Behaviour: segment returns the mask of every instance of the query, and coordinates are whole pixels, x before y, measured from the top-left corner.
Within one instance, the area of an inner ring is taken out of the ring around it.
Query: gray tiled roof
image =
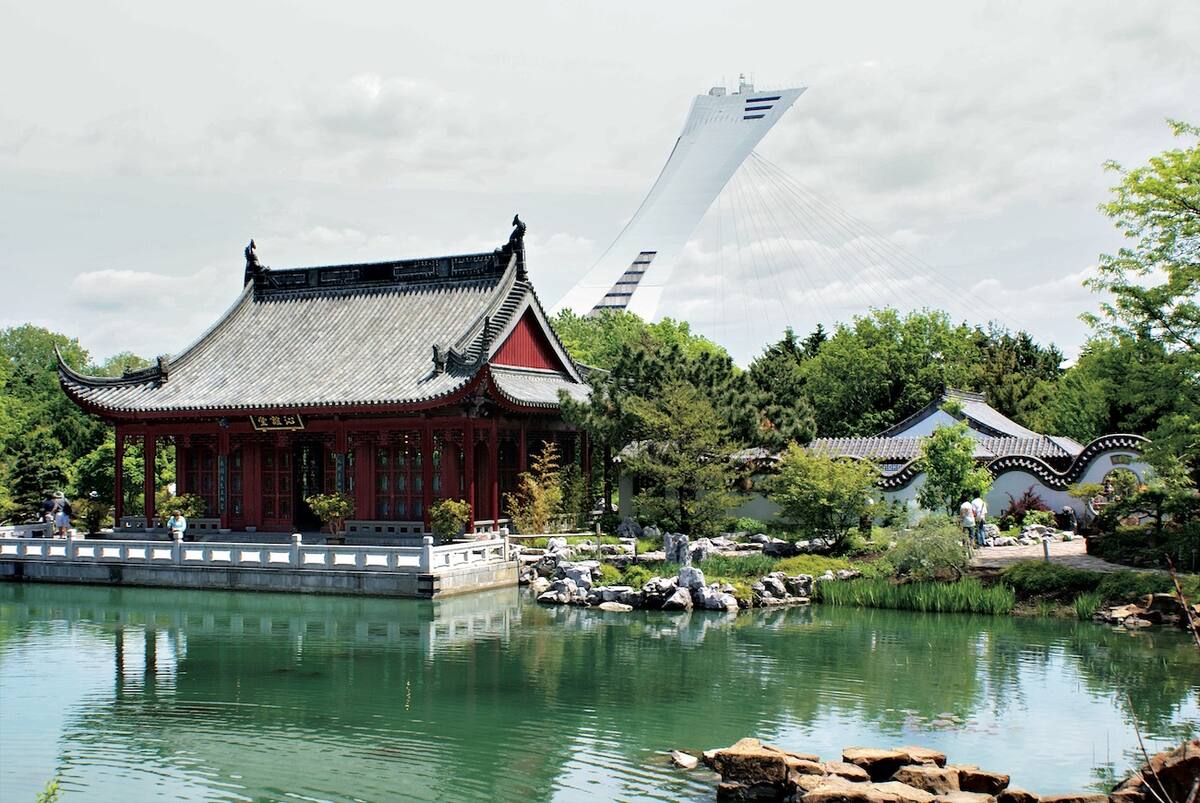
[[[818,439],[809,444],[808,449],[820,454],[837,457],[850,457],[861,458],[883,463],[905,462],[919,457],[923,438],[893,438],[876,436],[855,438],[832,438]],[[1074,457],[1049,437],[1038,435],[1031,437],[994,437],[977,435],[974,453],[976,459],[993,459],[998,457],[1018,455],[1045,458]]]
[[[556,407],[559,402],[559,390],[566,391],[571,398],[577,401],[586,401],[590,391],[588,385],[572,381],[556,372],[493,366],[489,370],[499,392],[510,400],[518,403],[535,406]]]
[[[1022,426],[988,405],[983,394],[947,388],[941,396],[916,412],[908,416],[896,424],[879,433],[876,437],[892,437],[901,435],[912,426],[931,415],[935,414],[948,402],[956,402],[961,406],[963,415],[973,427],[988,430],[985,434],[1001,437],[1039,438],[1044,436]]]
[[[425,402],[452,394],[470,382],[482,368],[489,345],[526,301],[539,304],[515,254],[497,253],[402,263],[269,271],[251,281],[227,313],[192,345],[166,364],[117,379],[84,377],[60,365],[63,388],[79,402],[106,412],[194,411],[280,407],[332,407]],[[557,387],[586,394],[586,387],[563,373],[533,379],[501,373],[506,377],[498,382],[515,401],[549,406],[557,402]],[[412,266],[444,262],[444,273],[411,276]],[[445,367],[436,371],[432,353],[437,345]]]

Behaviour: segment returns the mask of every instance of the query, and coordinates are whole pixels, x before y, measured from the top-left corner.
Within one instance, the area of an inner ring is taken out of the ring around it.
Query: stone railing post
[[[178,565],[182,564],[183,560],[182,552],[183,532],[176,530],[171,531],[172,539],[172,557],[174,564]]]
[[[429,574],[432,570],[433,560],[433,537],[428,535],[423,537],[422,549],[419,560],[419,570],[423,573]]]
[[[291,539],[291,561],[293,567],[298,568],[302,566],[301,546],[302,540],[302,534],[297,532],[292,534]]]
[[[77,534],[72,530],[68,530],[65,548],[65,556],[68,561],[73,561],[76,557],[76,546]]]

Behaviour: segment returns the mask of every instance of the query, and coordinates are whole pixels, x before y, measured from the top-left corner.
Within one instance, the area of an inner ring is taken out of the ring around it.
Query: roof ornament
[[[256,252],[256,244],[252,238],[244,250],[245,262],[244,280],[243,285],[249,282],[263,270],[263,266],[260,262]]]
[[[527,228],[525,223],[521,221],[518,214],[515,214],[512,221],[514,229],[510,236],[509,243],[514,249],[519,248],[523,249],[523,239]]]
[[[170,365],[170,359],[169,355],[162,355],[157,357],[157,366],[161,381],[165,382],[168,380]]]
[[[432,347],[432,358],[434,366],[434,374],[440,374],[444,372],[446,367],[446,356],[442,352],[438,345],[434,344]]]

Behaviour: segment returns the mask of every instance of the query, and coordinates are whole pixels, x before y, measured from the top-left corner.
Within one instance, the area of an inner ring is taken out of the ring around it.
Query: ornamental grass
[[[969,578],[950,583],[929,582],[895,583],[885,578],[865,578],[847,581],[817,583],[815,590],[816,601],[826,604],[842,606],[883,608],[924,612],[973,613],[1002,615],[1011,613],[1016,601],[1015,594],[1011,588],[1000,584],[987,586],[975,579]]]

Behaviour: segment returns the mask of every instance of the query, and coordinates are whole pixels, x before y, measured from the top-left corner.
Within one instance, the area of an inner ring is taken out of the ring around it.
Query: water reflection
[[[755,734],[829,755],[845,744],[917,741],[950,750],[957,758],[1013,771],[1014,782],[1046,793],[1084,787],[1108,761],[1123,767],[1134,737],[1116,700],[1128,692],[1143,732],[1154,742],[1199,729],[1200,659],[1187,641],[1172,631],[1131,635],[1084,623],[802,608],[741,615],[612,614],[536,606],[514,588],[433,602],[154,590],[4,585],[0,598],[0,797],[26,798],[58,769],[69,790],[86,790],[88,799],[135,799],[163,794],[228,799],[300,797],[334,800],[394,798],[471,800],[712,799],[712,778],[669,770],[658,751],[673,748],[703,749]]]

